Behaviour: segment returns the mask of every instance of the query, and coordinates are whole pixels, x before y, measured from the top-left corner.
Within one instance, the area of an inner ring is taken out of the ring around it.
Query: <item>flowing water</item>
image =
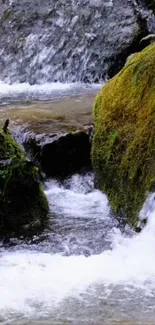
[[[35,100],[45,101],[50,100],[57,100],[61,98],[64,99],[74,97],[78,95],[79,96],[87,95],[93,92],[97,92],[100,88],[101,84],[94,83],[96,84],[73,83],[61,83],[59,82],[53,83],[37,84],[31,85],[28,83],[18,83],[10,84],[4,83],[0,80],[0,99],[1,105],[5,105],[9,103],[25,102],[29,102]]]
[[[2,83],[0,85],[0,100],[1,104],[0,109],[0,127],[8,117],[10,120],[10,128],[11,126],[19,141],[21,134],[27,130],[32,130],[38,133],[48,133],[63,132],[82,129],[85,125],[89,125],[93,123],[92,111],[94,99],[98,90],[101,88],[101,84],[93,84],[69,83],[63,84],[59,83],[55,83],[40,85],[18,84],[9,85]],[[15,125],[16,127],[16,133],[15,130]]]
[[[49,229],[39,237],[35,237],[30,241],[25,243],[22,238],[18,240],[12,238],[10,242],[0,243],[0,324],[7,325],[64,325],[68,324],[79,325],[83,324],[90,325],[118,325],[155,324],[155,216],[154,197],[152,196],[144,212],[148,217],[147,225],[140,234],[135,234],[133,230],[117,221],[112,215],[106,196],[94,187],[94,178],[93,173],[82,175],[75,175],[61,183],[54,179],[48,180],[45,184],[45,192],[48,198],[51,212]],[[27,111],[31,108],[30,102],[40,96],[43,107],[45,103],[45,98],[51,101],[60,100],[64,101],[72,96],[80,95],[80,102],[82,107],[85,95],[90,96],[101,86],[81,86],[82,92],[78,93],[79,85],[54,85],[54,90],[46,84],[47,93],[40,86],[18,85],[9,86],[4,84],[1,90],[1,114],[8,110],[8,105],[13,105],[12,99],[19,109],[27,105]],[[23,91],[24,87],[28,89]]]
[[[27,82],[31,84],[43,84],[47,82],[73,82],[77,81],[86,82],[99,82],[104,80],[106,76],[112,76],[122,67],[128,55],[139,50],[144,45],[139,43],[140,39],[149,33],[153,33],[155,29],[155,21],[153,16],[146,6],[145,0],[58,0],[54,1],[48,0],[43,1],[39,0],[0,0],[0,79],[11,84],[17,82],[23,83]]]
[[[0,254],[0,289],[1,293],[0,308],[0,324],[36,324],[40,325],[69,324],[88,324],[92,325],[109,324],[155,324],[155,214],[154,209],[149,215],[149,220],[147,225],[140,234],[136,234],[128,227],[123,228],[111,215],[110,208],[106,196],[94,187],[93,174],[73,176],[62,184],[54,180],[47,181],[45,185],[45,192],[49,200],[51,213],[50,230],[39,238],[34,238],[32,242],[26,243],[12,239],[11,245],[1,245]]]
[[[0,243],[0,324],[5,325],[138,325],[155,325],[155,216],[154,197],[145,210],[148,217],[148,223],[140,234],[136,234],[133,230],[117,221],[112,215],[106,196],[95,188],[93,173],[82,175],[74,175],[62,183],[52,179],[46,182],[45,190],[50,206],[50,227],[39,237],[35,237],[30,241],[25,243],[23,239],[17,240],[13,237],[10,242]],[[55,132],[69,128],[74,129],[92,122],[92,109],[94,96],[107,76],[111,76],[122,67],[128,55],[140,49],[139,40],[149,32],[154,32],[155,21],[152,12],[148,11],[143,0],[102,0],[63,0],[53,1],[45,0],[43,5],[40,0],[0,0],[0,115],[0,126],[6,117],[11,117],[12,125],[26,124],[36,132]],[[80,83],[89,81],[89,85]],[[141,26],[141,19],[146,22]],[[15,129],[17,137],[19,129]],[[57,125],[53,120],[58,120]]]

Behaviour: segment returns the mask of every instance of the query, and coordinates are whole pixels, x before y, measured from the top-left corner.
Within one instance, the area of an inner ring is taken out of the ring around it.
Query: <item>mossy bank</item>
[[[150,191],[155,191],[155,44],[152,44],[139,53],[132,56],[122,70],[104,86],[96,98],[94,110],[95,134],[93,142],[92,155],[93,166],[98,182],[100,188],[107,194],[112,207],[115,213],[123,212],[128,219],[128,222],[134,226],[137,221],[137,217],[146,197]]]
[[[37,168],[32,165],[32,163],[27,160],[24,153],[19,146],[10,133],[5,133],[0,128],[0,237],[13,235],[18,236],[30,236],[43,230],[47,221],[48,209],[48,203],[41,187]]]

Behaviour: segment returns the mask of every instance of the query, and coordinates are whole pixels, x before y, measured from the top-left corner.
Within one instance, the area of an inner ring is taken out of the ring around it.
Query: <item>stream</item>
[[[82,174],[76,174],[62,182],[55,179],[49,179],[43,184],[45,193],[49,201],[50,213],[49,227],[39,236],[35,236],[29,241],[13,238],[0,243],[0,324],[5,325],[155,325],[155,202],[153,193],[142,214],[147,214],[148,221],[141,233],[136,233],[129,227],[113,216],[106,195],[96,188],[93,172]],[[6,119],[10,119],[9,127],[20,144],[26,132],[33,131],[37,133],[67,132],[83,129],[93,123],[93,106],[95,96],[103,84],[121,69],[129,55],[139,51],[146,46],[141,40],[147,35],[155,32],[155,17],[150,9],[154,8],[154,1],[144,0],[43,0],[0,0],[0,128]]]
[[[153,203],[148,205],[148,223],[140,234],[136,234],[129,226],[125,226],[113,217],[107,198],[104,194],[95,188],[93,172],[82,174],[76,174],[62,182],[51,178],[45,182],[44,187],[50,206],[50,221],[49,228],[39,237],[35,236],[31,241],[25,242],[22,238],[18,240],[13,238],[8,242],[0,243],[0,324],[7,325],[95,325],[147,325],[155,324],[155,226],[155,211]],[[57,104],[64,114],[66,107],[71,108],[78,100],[78,107],[86,108],[89,119],[92,112],[92,98],[100,87],[100,85],[80,87],[83,89],[79,92],[79,85],[71,85],[64,86],[59,84],[58,90],[48,88],[47,93],[42,90],[41,86],[37,87],[31,86],[9,85],[3,85],[0,92],[1,100],[1,116],[10,116],[11,110],[15,109],[21,111],[27,106],[27,110],[31,115],[35,100],[35,107],[41,104],[44,110],[44,115],[52,109],[50,105]],[[69,103],[64,105],[64,111],[59,103]],[[91,104],[85,99],[91,97]],[[23,87],[29,87],[23,91]]]
[[[65,324],[88,324],[92,325],[109,324],[154,324],[155,312],[155,232],[155,211],[150,212],[148,224],[140,234],[135,234],[127,225],[124,229],[112,216],[106,196],[94,187],[94,178],[92,172],[84,175],[75,175],[68,179],[62,184],[55,180],[50,180],[45,183],[45,192],[49,201],[51,214],[50,229],[39,238],[35,237],[31,242],[25,243],[21,240],[12,239],[11,243],[0,246],[0,289],[3,297],[0,301],[0,324],[34,324],[42,325]]]

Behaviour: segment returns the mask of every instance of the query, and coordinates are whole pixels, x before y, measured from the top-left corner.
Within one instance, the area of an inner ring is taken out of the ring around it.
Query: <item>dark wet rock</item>
[[[23,145],[26,151],[26,152],[33,161],[40,169],[44,173],[48,176],[55,177],[64,177],[68,175],[79,171],[82,169],[87,169],[91,167],[90,150],[91,152],[91,140],[89,136],[89,132],[83,131],[74,132],[65,134],[46,134],[36,135],[33,133],[28,133],[24,140]]]
[[[27,160],[24,153],[12,136],[9,131],[5,132],[0,129],[0,237],[19,236],[31,236],[43,230],[47,222],[48,207],[48,203],[41,186],[38,173],[38,169]]]
[[[155,13],[155,1],[153,0],[144,0],[144,1],[149,9],[153,10]]]
[[[133,52],[136,52],[144,46],[144,44],[139,44],[140,39],[149,33],[149,29],[154,23],[148,24],[151,15],[148,11],[144,0],[132,1],[134,0],[109,0],[105,1],[95,0],[79,0],[75,1],[69,0],[61,0],[55,1],[45,0],[41,2],[37,0],[22,0],[4,1],[0,0],[0,62],[1,80],[8,82],[29,82],[30,84],[57,81],[72,81],[97,82],[107,76],[111,76],[121,68],[127,56]]]
[[[145,217],[145,218],[139,221],[136,226],[135,229],[137,233],[140,233],[146,225],[147,223],[147,217]]]

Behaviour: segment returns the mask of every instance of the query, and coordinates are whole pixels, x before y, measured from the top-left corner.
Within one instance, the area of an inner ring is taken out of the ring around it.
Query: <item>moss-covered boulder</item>
[[[0,237],[13,235],[18,236],[22,235],[29,236],[39,232],[43,229],[47,221],[48,207],[48,203],[40,184],[38,174],[37,168],[33,166],[31,162],[27,160],[24,153],[19,146],[10,133],[5,133],[0,129]]]
[[[96,98],[94,111],[95,129],[95,134],[93,142],[92,155],[93,166],[98,182],[100,188],[107,194],[113,209],[115,213],[124,212],[128,219],[128,222],[135,226],[138,214],[149,192],[155,190],[155,44],[152,44],[139,53],[132,56],[122,70],[112,79],[105,85]]]

